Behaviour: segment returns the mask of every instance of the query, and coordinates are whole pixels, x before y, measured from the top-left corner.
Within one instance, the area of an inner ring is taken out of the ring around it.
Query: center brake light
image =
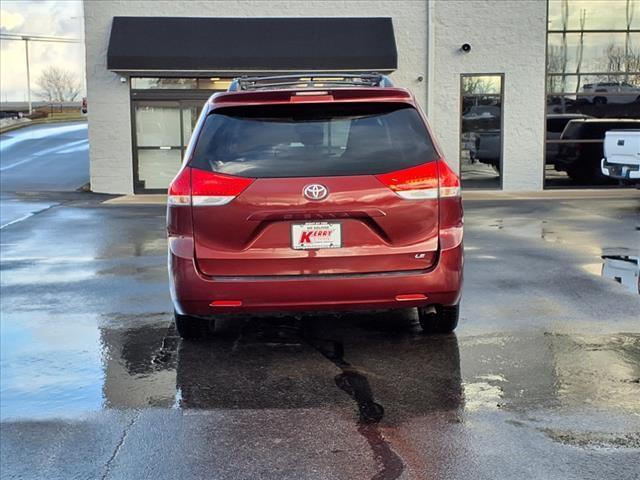
[[[376,175],[376,178],[402,198],[409,200],[420,200],[453,197],[458,197],[460,194],[460,181],[458,177],[451,169],[444,160],[437,160],[428,163],[406,169],[384,174]]]
[[[189,167],[183,168],[170,184],[168,194],[168,204],[175,205],[210,206],[220,206],[228,204],[245,190],[256,179],[231,176]]]

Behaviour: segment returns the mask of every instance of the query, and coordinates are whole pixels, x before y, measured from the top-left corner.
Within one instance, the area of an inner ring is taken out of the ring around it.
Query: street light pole
[[[65,37],[34,35],[29,35],[17,33],[0,33],[0,40],[19,40],[25,42],[26,68],[27,80],[27,94],[29,114],[32,114],[32,107],[30,83],[30,73],[29,50],[29,41],[44,42],[73,43],[82,43],[81,39]]]
[[[22,37],[25,42],[26,66],[27,86],[27,90],[28,110],[30,116],[32,113],[31,90],[30,87],[30,75],[29,52],[29,37]]]

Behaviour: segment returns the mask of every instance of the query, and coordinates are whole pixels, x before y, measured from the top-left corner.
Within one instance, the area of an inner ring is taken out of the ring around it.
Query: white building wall
[[[427,82],[417,80],[420,75],[426,78],[427,48],[427,1],[401,0],[387,0],[367,1],[345,0],[286,1],[278,0],[240,0],[142,1],[138,0],[118,1],[110,0],[84,1],[85,19],[87,91],[90,112],[89,131],[91,166],[91,187],[93,191],[104,193],[133,194],[133,170],[129,84],[120,82],[119,76],[106,68],[107,54],[112,18],[116,16],[153,16],[284,17],[289,16],[392,17],[398,52],[398,70],[391,76],[397,85],[410,88],[426,109]]]
[[[434,0],[429,9],[431,15],[429,39],[433,39],[430,51],[430,108],[429,115],[437,137],[448,161],[455,169],[459,170],[461,89],[460,74],[504,73],[503,122],[503,187],[505,191],[530,190],[541,190],[543,186],[545,121],[545,74],[547,2],[543,0]],[[469,53],[460,52],[460,46],[467,42],[473,47]]]

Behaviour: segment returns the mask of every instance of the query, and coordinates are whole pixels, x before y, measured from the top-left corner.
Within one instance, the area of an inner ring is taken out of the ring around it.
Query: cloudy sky
[[[0,5],[0,32],[5,33],[14,33],[83,38],[83,9],[81,0],[1,0]],[[43,69],[51,64],[71,71],[84,83],[84,43],[76,44],[29,42],[32,97],[36,101],[36,80]],[[25,49],[23,41],[9,40],[0,40],[0,101],[19,101],[26,100],[26,80]]]

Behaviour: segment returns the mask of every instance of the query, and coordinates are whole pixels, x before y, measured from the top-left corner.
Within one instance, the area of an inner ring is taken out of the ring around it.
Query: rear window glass
[[[411,167],[437,159],[437,153],[418,112],[410,105],[386,103],[355,103],[351,104],[310,104],[239,107],[230,107],[216,110],[208,116],[198,139],[190,164],[195,167],[226,174],[258,178],[378,174]]]
[[[571,119],[569,118],[547,118],[547,132],[557,133],[561,133],[563,131],[567,124]]]

